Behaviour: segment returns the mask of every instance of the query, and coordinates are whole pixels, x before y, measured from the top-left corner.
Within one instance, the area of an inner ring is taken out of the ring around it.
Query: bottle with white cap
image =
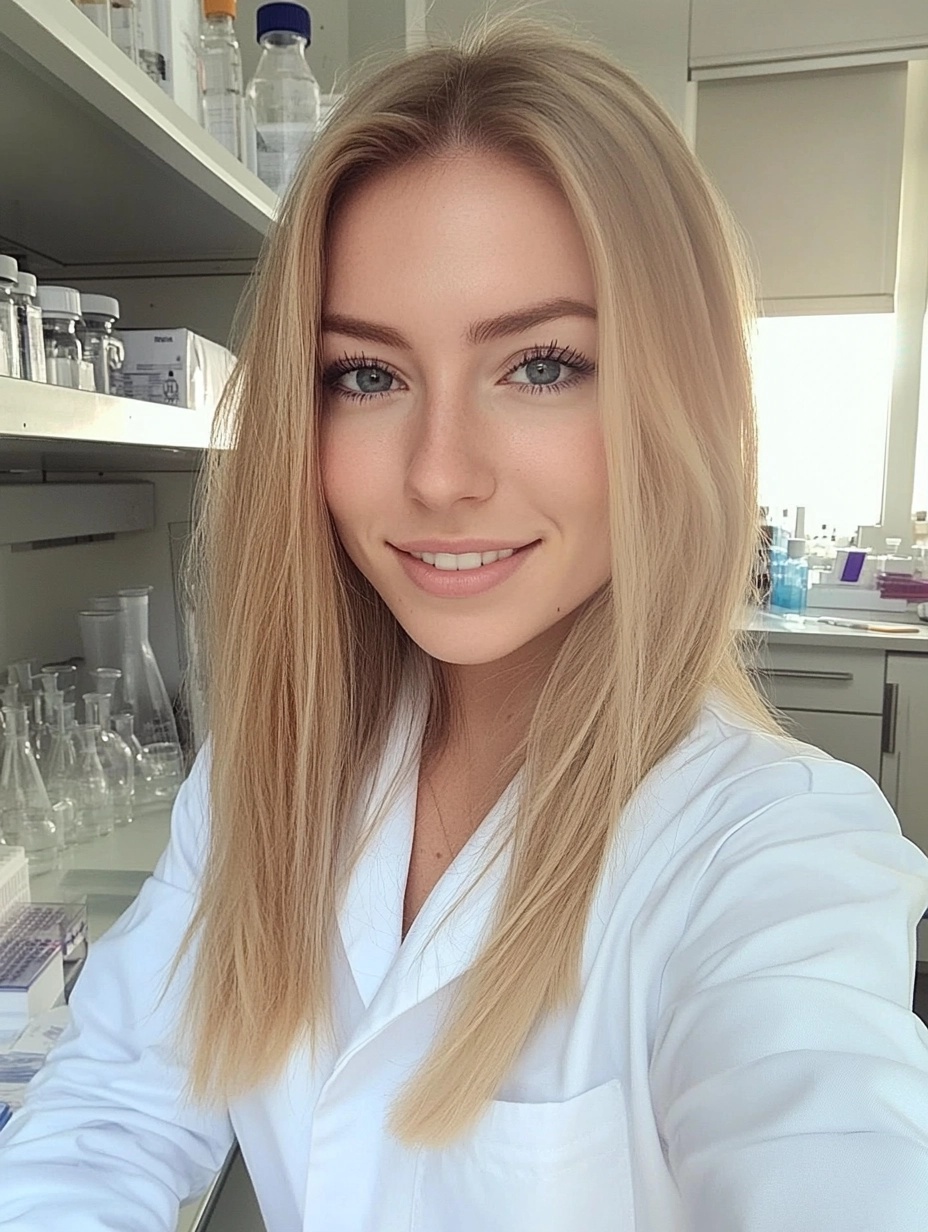
[[[81,316],[80,293],[75,289],[66,287],[40,285],[37,290],[37,297],[42,316],[48,383],[77,389],[81,388],[82,347],[76,333],[76,326]]]
[[[0,254],[0,376],[21,377],[19,329],[12,293],[18,279],[18,263],[14,258]]]
[[[47,377],[41,312],[36,303],[37,282],[34,275],[20,269],[17,282],[13,290],[12,297],[16,310],[19,332],[21,375],[28,380],[45,382]]]
[[[119,319],[120,309],[118,299],[105,295],[80,293],[81,318],[76,331],[83,349],[83,360],[92,364],[95,391],[106,394],[119,392],[119,372],[122,368],[124,360],[124,347],[122,341],[113,332],[113,323]]]

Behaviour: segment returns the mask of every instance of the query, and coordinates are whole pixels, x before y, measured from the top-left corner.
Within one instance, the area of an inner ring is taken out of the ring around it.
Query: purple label
[[[866,558],[866,552],[862,551],[849,551],[841,574],[840,581],[853,583],[859,580]]]

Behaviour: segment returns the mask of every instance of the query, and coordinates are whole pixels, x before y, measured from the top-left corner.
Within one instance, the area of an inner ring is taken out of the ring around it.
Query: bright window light
[[[859,524],[877,524],[881,516],[885,450],[893,365],[894,317],[889,313],[799,317],[771,317],[758,320],[753,337],[753,364],[759,433],[759,502],[774,511],[799,505],[806,508],[806,531],[810,537],[824,524],[842,534],[852,534]]]

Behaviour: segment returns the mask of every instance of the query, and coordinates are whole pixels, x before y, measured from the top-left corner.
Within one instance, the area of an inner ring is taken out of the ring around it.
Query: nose
[[[406,476],[406,495],[419,503],[436,510],[449,507],[461,501],[486,501],[496,489],[499,459],[493,447],[489,429],[472,400],[461,392],[431,400],[416,417],[411,427]]]

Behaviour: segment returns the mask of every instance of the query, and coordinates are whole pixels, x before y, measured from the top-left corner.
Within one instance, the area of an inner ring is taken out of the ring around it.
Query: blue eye
[[[520,362],[506,374],[509,379],[524,369],[526,380],[509,380],[512,385],[521,387],[531,394],[557,393],[580,382],[595,371],[595,364],[577,351],[559,346],[553,341],[549,346],[534,349],[521,357]]]

